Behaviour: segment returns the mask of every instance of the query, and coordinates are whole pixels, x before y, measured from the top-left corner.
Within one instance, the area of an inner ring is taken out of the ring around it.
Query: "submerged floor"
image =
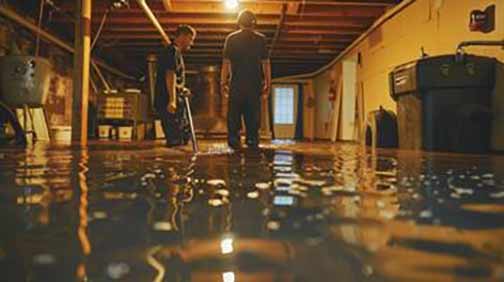
[[[264,145],[259,151],[230,152],[224,144],[208,142],[202,145],[202,154],[193,157],[188,148],[177,150],[164,148],[154,143],[132,144],[92,144],[86,149],[38,145],[24,150],[12,148],[0,149],[0,281],[218,281],[227,282],[262,281],[504,281],[504,156],[488,156],[420,153],[392,150],[370,152],[357,145],[342,144],[280,143]]]

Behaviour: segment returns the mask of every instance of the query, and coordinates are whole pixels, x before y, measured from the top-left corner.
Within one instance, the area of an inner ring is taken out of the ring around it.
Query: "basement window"
[[[275,87],[274,90],[274,124],[281,124],[290,125],[294,123],[294,89],[291,87]]]

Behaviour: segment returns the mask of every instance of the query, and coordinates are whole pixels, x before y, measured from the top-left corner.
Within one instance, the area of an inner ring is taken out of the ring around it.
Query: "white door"
[[[356,96],[357,88],[356,90],[357,81],[357,64],[356,60],[350,59],[352,60],[345,60],[343,63],[343,84],[341,112],[341,125],[340,140],[351,141],[355,140],[355,128],[356,124],[355,115]]]
[[[295,136],[295,131],[297,115],[298,97],[297,85],[273,85],[273,122],[275,138],[280,139],[293,139]]]

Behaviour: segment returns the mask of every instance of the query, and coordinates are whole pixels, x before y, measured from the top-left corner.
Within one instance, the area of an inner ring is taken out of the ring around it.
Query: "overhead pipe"
[[[40,0],[39,12],[38,23],[38,29],[41,29],[42,19],[43,17],[45,0]],[[35,55],[37,58],[39,54],[40,40],[40,36],[39,32],[37,32],[36,37],[36,44],[35,51]]]
[[[457,61],[461,61],[465,58],[464,51],[464,47],[471,46],[499,46],[504,47],[504,40],[490,40],[484,41],[486,40],[479,41],[481,40],[476,40],[474,41],[463,41],[457,45],[456,54],[456,59]]]
[[[149,6],[147,4],[145,0],[137,0],[137,2],[146,14],[147,16],[151,21],[155,27],[159,32],[160,33],[163,40],[166,45],[170,45],[172,43],[171,42],[168,36],[153,13]]]
[[[75,53],[74,48],[65,42],[53,35],[38,27],[24,18],[19,15],[14,11],[0,4],[0,14],[35,33],[39,33],[41,37],[50,42],[71,53]],[[99,60],[93,60],[98,65],[102,67],[111,73],[126,79],[132,80],[136,80],[136,78],[126,74],[119,70]]]
[[[463,48],[469,46],[504,46],[504,40],[495,40],[481,41],[475,40],[477,41],[464,41],[458,44],[457,49],[457,53],[460,52],[462,52]]]
[[[92,61],[91,64],[92,67],[95,71],[99,79],[102,83],[106,90],[106,91],[110,91],[111,89],[111,88],[98,66],[97,66],[95,62]]]
[[[110,9],[107,9],[104,14],[101,20],[100,25],[93,40],[91,44],[91,53],[93,49],[98,40],[99,36],[100,36],[106,20],[110,11]]]

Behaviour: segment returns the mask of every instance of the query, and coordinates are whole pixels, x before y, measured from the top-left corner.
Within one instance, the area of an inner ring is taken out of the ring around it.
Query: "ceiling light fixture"
[[[129,8],[129,0],[113,0],[111,3],[111,7],[114,9]]]
[[[237,0],[224,0],[224,3],[227,9],[233,10],[237,8],[239,4],[239,1]]]

